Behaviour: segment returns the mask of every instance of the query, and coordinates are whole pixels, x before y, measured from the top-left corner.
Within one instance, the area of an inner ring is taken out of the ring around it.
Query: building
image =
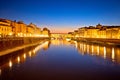
[[[48,28],[43,28],[42,32],[42,36],[40,37],[50,37],[50,30],[46,29]]]
[[[37,27],[35,24],[31,23],[28,25],[26,24],[22,21],[18,21],[17,23],[15,19],[15,21],[4,19],[0,19],[0,37],[50,37],[50,30],[46,28],[43,28],[43,31],[41,31],[41,28]]]
[[[35,24],[31,23],[27,26],[27,31],[30,36],[35,37],[40,37],[41,35],[41,28],[37,27]]]
[[[32,26],[28,25],[27,28],[27,36],[29,37],[33,37],[34,35],[34,28]]]
[[[40,37],[42,33],[41,32],[41,28],[37,27],[36,28],[36,36],[39,37]]]
[[[120,26],[102,26],[101,24],[97,24],[99,25],[86,27],[79,28],[77,32],[76,33],[76,29],[73,33],[74,37],[85,38],[102,38],[115,39],[120,39]]]
[[[25,25],[23,21],[19,21],[17,22],[18,24],[17,28],[19,29],[19,32],[17,33],[19,37],[26,37],[27,31],[26,33],[27,29],[27,25],[26,24]]]
[[[8,37],[12,35],[13,34],[12,30],[11,21],[4,19],[0,19],[0,37]]]

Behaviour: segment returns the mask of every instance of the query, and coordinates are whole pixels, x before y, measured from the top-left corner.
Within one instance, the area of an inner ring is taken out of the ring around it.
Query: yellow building
[[[26,34],[27,29],[27,25],[22,22],[24,21],[20,21],[16,23],[18,23],[18,26],[17,26],[19,30],[18,35],[20,37],[26,37],[27,32]]]
[[[28,25],[27,25],[22,21],[18,21],[18,22],[5,19],[0,19],[0,37],[6,37],[10,36],[15,37],[50,37],[50,30],[49,30],[46,28],[43,29],[43,31],[40,30],[42,29],[36,26],[36,25],[31,23]]]
[[[27,37],[33,37],[34,35],[34,28],[32,26],[28,25],[27,28]]]
[[[94,37],[98,38],[99,37],[98,34],[98,30],[100,29],[93,28],[95,27],[91,28],[89,26],[89,30],[88,28],[85,35],[85,37],[90,38],[94,38]]]
[[[82,27],[84,28],[79,28],[78,31],[79,37],[84,37],[86,33],[85,33],[87,29],[86,27]]]
[[[20,30],[18,25],[20,25],[15,21],[11,21],[11,24],[13,32],[13,36],[18,37],[18,33],[20,33]]]
[[[4,19],[0,19],[0,37],[9,37],[13,34],[12,31],[12,26],[10,24],[12,23],[8,20]]]
[[[48,28],[43,28],[42,35],[42,37],[50,37],[50,30],[46,29]]]
[[[118,39],[119,37],[119,30],[120,28],[116,28],[118,27],[114,28],[113,26],[112,31],[112,38],[114,39]]]
[[[74,32],[70,32],[64,36],[67,38],[74,38]]]
[[[107,36],[106,30],[102,29],[98,30],[98,36],[97,34],[98,38],[107,38],[106,34]]]
[[[39,37],[40,37],[41,33],[41,28],[36,27],[36,36]]]
[[[120,26],[103,26],[99,24],[97,25],[96,26],[96,27],[91,26],[87,27],[83,27],[78,29],[78,33],[75,33],[75,31],[74,32],[75,34],[74,35],[75,38],[77,34],[77,37],[84,38],[103,38],[116,39],[120,39]]]
[[[98,30],[100,30],[92,26],[90,26],[88,27],[79,28],[78,31],[79,37],[90,38],[94,38],[94,36],[98,37]]]
[[[26,35],[27,29],[27,25],[22,22],[24,21],[17,21],[19,22],[13,21],[11,21],[11,24],[13,32],[13,36],[18,37],[26,37],[27,33]]]
[[[41,33],[41,28],[38,28],[35,24],[31,23],[27,26],[27,34],[30,35],[32,36],[30,37],[40,37]]]

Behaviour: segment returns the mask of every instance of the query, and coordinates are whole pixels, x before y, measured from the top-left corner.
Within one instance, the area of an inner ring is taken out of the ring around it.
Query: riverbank
[[[6,50],[10,48],[13,48],[18,46],[22,46],[24,44],[28,44],[35,43],[39,41],[42,41],[46,39],[50,39],[47,37],[7,37],[5,38],[0,38],[0,52],[4,50]]]
[[[73,39],[71,40],[80,41],[92,43],[100,44],[109,45],[113,45],[120,46],[120,39],[111,39],[99,38],[76,38],[78,39]]]
[[[11,48],[1,51],[0,52],[0,56],[3,56],[11,53],[22,49],[25,48],[37,45],[41,44],[49,39],[43,39],[45,40],[34,42],[35,43],[23,44],[23,45]]]

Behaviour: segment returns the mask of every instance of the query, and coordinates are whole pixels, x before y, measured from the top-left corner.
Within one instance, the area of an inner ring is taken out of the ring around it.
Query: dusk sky
[[[103,24],[104,25],[120,25],[120,0],[0,0],[0,18],[3,18],[13,20],[17,20],[17,21],[21,20],[28,24],[31,22],[42,28],[45,27],[49,28],[52,32],[56,32],[58,33],[62,32],[65,33],[71,31],[80,27],[89,26],[93,25],[94,26],[99,23]]]

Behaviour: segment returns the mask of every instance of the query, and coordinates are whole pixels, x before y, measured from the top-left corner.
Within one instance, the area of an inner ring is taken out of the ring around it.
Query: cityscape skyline
[[[74,30],[75,29],[86,26],[94,26],[99,23],[103,24],[104,25],[119,25],[120,21],[120,4],[119,6],[120,1],[118,0],[109,0],[111,1],[105,0],[68,0],[70,1],[66,0],[29,0],[31,1],[25,0],[1,0],[0,11],[0,18],[10,19],[11,20],[18,20],[16,21],[22,20],[26,23],[28,24],[32,22],[33,23],[40,27],[45,27],[49,28],[52,33],[66,33]]]
[[[120,0],[0,0],[0,80],[89,80],[120,80],[120,34]]]

